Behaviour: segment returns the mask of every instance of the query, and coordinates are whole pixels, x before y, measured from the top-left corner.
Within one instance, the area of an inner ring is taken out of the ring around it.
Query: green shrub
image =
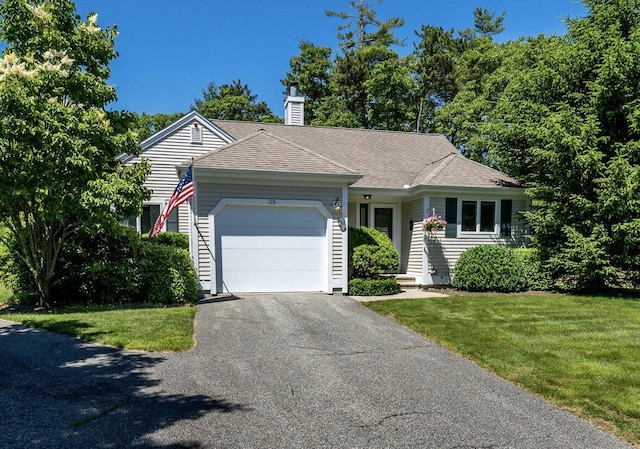
[[[162,232],[148,240],[154,243],[189,250],[189,235],[176,232]]]
[[[369,279],[363,279],[358,278],[354,279],[351,279],[348,284],[348,294],[354,296],[381,296],[395,293],[397,290],[397,284],[395,278]]]
[[[103,228],[94,230],[82,229],[73,234],[63,247],[52,287],[52,296],[54,304],[59,305],[73,303],[116,303],[132,301],[138,297],[139,287],[138,262],[141,255],[141,239],[135,230],[118,225],[111,228]]]
[[[149,301],[155,303],[177,303],[194,302],[198,296],[198,284],[195,272],[188,251],[171,246],[156,244],[151,241],[146,241],[143,246],[142,257],[139,263],[139,271],[141,279],[140,288],[140,296],[143,301]]]
[[[35,283],[26,265],[19,259],[15,256],[16,246],[16,242],[14,237],[10,235],[6,229],[1,229],[4,233],[3,238],[7,244],[0,244],[0,281],[14,292],[11,302],[18,304],[31,305],[35,305],[38,300],[38,296]]]
[[[381,274],[387,271],[397,270],[399,260],[399,253],[387,235],[374,229],[362,227],[360,228],[350,228],[349,237],[350,272],[351,278],[375,279]]]
[[[494,245],[483,245],[466,250],[460,257],[455,266],[452,286],[462,290],[480,292],[484,291],[507,292],[525,291],[529,286],[527,267],[524,260],[515,249]]]
[[[518,248],[516,251],[518,255],[522,258],[525,264],[527,278],[528,280],[528,288],[532,290],[542,291],[551,290],[553,287],[553,282],[552,277],[548,270],[544,269],[539,253],[535,248]]]
[[[165,303],[181,303],[196,301],[198,294],[198,283],[188,250],[189,242],[188,236],[176,233],[162,233],[152,239],[143,238],[134,230],[118,225],[111,227],[77,230],[63,245],[51,289],[52,305],[99,303],[119,303],[130,301]],[[22,304],[35,304],[37,299],[36,287],[26,266],[18,260],[12,252],[13,240],[4,235],[9,247],[0,244],[0,281],[14,292],[13,301]]]

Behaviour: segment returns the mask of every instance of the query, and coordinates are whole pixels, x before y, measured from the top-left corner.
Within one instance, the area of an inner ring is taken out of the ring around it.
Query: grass
[[[369,308],[393,318],[402,324],[473,360],[479,365],[566,409],[635,445],[640,445],[640,299],[594,296],[548,295],[467,295],[439,298],[384,301],[368,303]]]
[[[126,349],[150,351],[185,351],[193,347],[194,323],[196,308],[187,306],[144,308],[129,308],[109,306],[90,306],[33,312],[14,312],[9,309],[0,311],[0,318],[36,328],[44,329],[102,344]]]

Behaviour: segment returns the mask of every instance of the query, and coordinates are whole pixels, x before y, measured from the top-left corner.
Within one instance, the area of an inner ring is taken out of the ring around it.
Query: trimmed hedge
[[[483,245],[466,250],[460,257],[455,266],[452,285],[458,289],[477,292],[491,291],[500,292],[515,292],[527,290],[529,286],[529,272],[524,259],[515,249],[494,245]]]
[[[198,284],[195,272],[188,251],[183,249],[151,242],[145,242],[143,246],[142,255],[138,269],[140,280],[140,295],[143,300],[155,303],[186,303],[196,301],[198,296]]]
[[[141,256],[141,238],[134,229],[119,226],[108,229],[104,228],[91,232],[86,229],[79,230],[64,244],[52,288],[53,301],[56,305],[84,303],[117,303],[138,300],[139,288],[138,263]]]
[[[149,238],[149,241],[157,244],[169,246],[182,249],[189,250],[189,235],[176,232],[162,232],[153,237]]]
[[[387,235],[381,232],[371,228],[362,227],[360,228],[350,228],[349,233],[349,242],[350,270],[351,278],[374,279],[386,271],[396,270],[399,262],[399,253]]]
[[[381,296],[395,293],[397,290],[397,284],[395,278],[371,279],[363,279],[358,278],[354,279],[351,279],[348,284],[348,294],[354,296]]]

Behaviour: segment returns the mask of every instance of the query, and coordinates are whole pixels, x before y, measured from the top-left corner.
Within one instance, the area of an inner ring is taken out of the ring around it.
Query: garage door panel
[[[218,261],[218,279],[224,282],[224,288],[234,292],[326,291],[328,278],[328,262],[327,219],[316,207],[300,206],[285,206],[227,205],[215,216],[216,250]],[[219,281],[218,289],[223,287]]]
[[[325,253],[321,250],[295,249],[288,250],[260,249],[253,249],[251,252],[251,262],[247,262],[247,252],[243,249],[226,249],[222,252],[223,264],[225,272],[229,270],[240,270],[249,273],[253,271],[264,271],[285,270],[290,272],[297,271],[313,271],[320,273],[326,271],[322,260]]]
[[[309,279],[313,277],[312,273],[306,276],[304,272],[297,273],[297,276],[286,275],[281,271],[264,271],[254,272],[249,275],[244,271],[225,271],[224,285],[230,291],[235,293],[244,292],[293,292],[324,291],[323,285],[316,285],[309,283]]]
[[[314,236],[324,238],[326,231],[326,226],[317,226],[317,221],[316,226],[302,227],[285,226],[281,227],[253,226],[244,225],[228,226],[217,226],[222,235],[231,236],[235,235],[244,236],[264,237],[277,236]]]
[[[272,236],[268,237],[263,236],[259,236],[221,235],[222,246],[225,250],[232,249],[282,249],[286,248],[293,249],[325,249],[325,241],[324,237],[313,238],[297,236],[280,236],[276,237]]]
[[[253,225],[268,228],[278,228],[289,225],[298,228],[313,228],[318,226],[318,218],[321,214],[314,208],[289,207],[269,206],[227,206],[216,220],[219,220],[220,226],[230,226],[234,227],[240,224],[244,223],[248,226],[252,227]]]

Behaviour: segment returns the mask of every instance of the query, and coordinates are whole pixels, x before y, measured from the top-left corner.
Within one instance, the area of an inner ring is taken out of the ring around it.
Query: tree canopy
[[[485,119],[479,126],[474,145],[488,155],[489,161],[527,183],[534,208],[528,215],[533,231],[534,243],[541,251],[559,287],[577,289],[637,286],[640,279],[640,146],[640,70],[635,62],[640,56],[640,2],[636,0],[586,0],[587,17],[569,21],[569,31],[565,37],[538,37],[514,46],[486,84],[501,86],[494,96],[495,104],[485,109]]]
[[[106,111],[105,106],[116,98],[114,88],[105,82],[110,75],[109,62],[117,56],[114,49],[115,27],[100,28],[96,14],[90,14],[84,22],[75,12],[75,4],[68,0],[44,0],[36,2],[24,0],[1,0],[0,5],[0,38],[6,45],[0,60],[0,223],[9,229],[17,257],[28,269],[38,290],[41,305],[49,301],[51,284],[62,245],[78,229],[89,226],[111,226],[126,216],[136,214],[148,192],[141,187],[149,168],[144,164],[125,167],[116,159],[122,153],[136,154],[138,147],[134,135],[121,128],[122,118],[119,113]]]
[[[265,102],[257,102],[257,95],[252,94],[248,85],[243,83],[238,79],[229,84],[224,84],[217,86],[213,81],[203,90],[201,99],[195,99],[192,108],[207,117],[213,119],[270,122],[281,122],[280,118],[273,114]]]

